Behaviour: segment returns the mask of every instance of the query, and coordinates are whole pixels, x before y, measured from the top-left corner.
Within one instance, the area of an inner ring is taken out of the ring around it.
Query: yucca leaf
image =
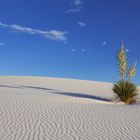
[[[135,84],[128,81],[120,81],[116,83],[114,83],[113,88],[114,89],[112,89],[115,95],[115,100],[125,102],[123,103],[130,104],[136,102],[137,94],[137,86]]]

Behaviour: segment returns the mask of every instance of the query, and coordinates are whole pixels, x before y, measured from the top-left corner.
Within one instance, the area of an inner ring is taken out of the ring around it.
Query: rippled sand
[[[0,77],[0,140],[140,140],[140,104],[134,105],[115,104],[107,101],[114,96],[111,90],[113,84],[106,83],[87,81],[66,79],[54,78],[32,77]]]

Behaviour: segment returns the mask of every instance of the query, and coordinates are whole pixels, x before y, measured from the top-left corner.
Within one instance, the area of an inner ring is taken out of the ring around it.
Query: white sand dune
[[[107,83],[96,82],[88,81],[53,78],[30,77],[0,77],[0,140],[140,140],[140,104],[134,105],[115,104],[105,100],[113,97],[113,94],[111,90],[113,84]]]

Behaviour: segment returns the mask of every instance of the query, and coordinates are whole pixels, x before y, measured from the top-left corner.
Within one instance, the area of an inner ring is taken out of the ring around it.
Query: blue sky
[[[138,84],[140,84],[140,54],[139,56],[140,48],[140,0],[11,0],[1,0],[0,5],[0,75],[23,75],[42,76],[61,77],[99,81],[115,82],[118,79],[117,66],[115,59],[116,54],[121,45],[121,41],[123,41],[127,50],[128,58],[130,67],[136,60],[138,61],[136,78],[132,79]]]

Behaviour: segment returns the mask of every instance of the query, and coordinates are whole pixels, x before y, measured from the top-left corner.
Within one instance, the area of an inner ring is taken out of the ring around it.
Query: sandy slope
[[[111,98],[113,95],[111,90],[112,84],[107,83],[93,82],[89,81],[73,80],[52,78],[30,77],[0,77],[0,140],[140,140],[140,104],[128,106],[121,104],[114,104],[104,100],[104,98]]]

